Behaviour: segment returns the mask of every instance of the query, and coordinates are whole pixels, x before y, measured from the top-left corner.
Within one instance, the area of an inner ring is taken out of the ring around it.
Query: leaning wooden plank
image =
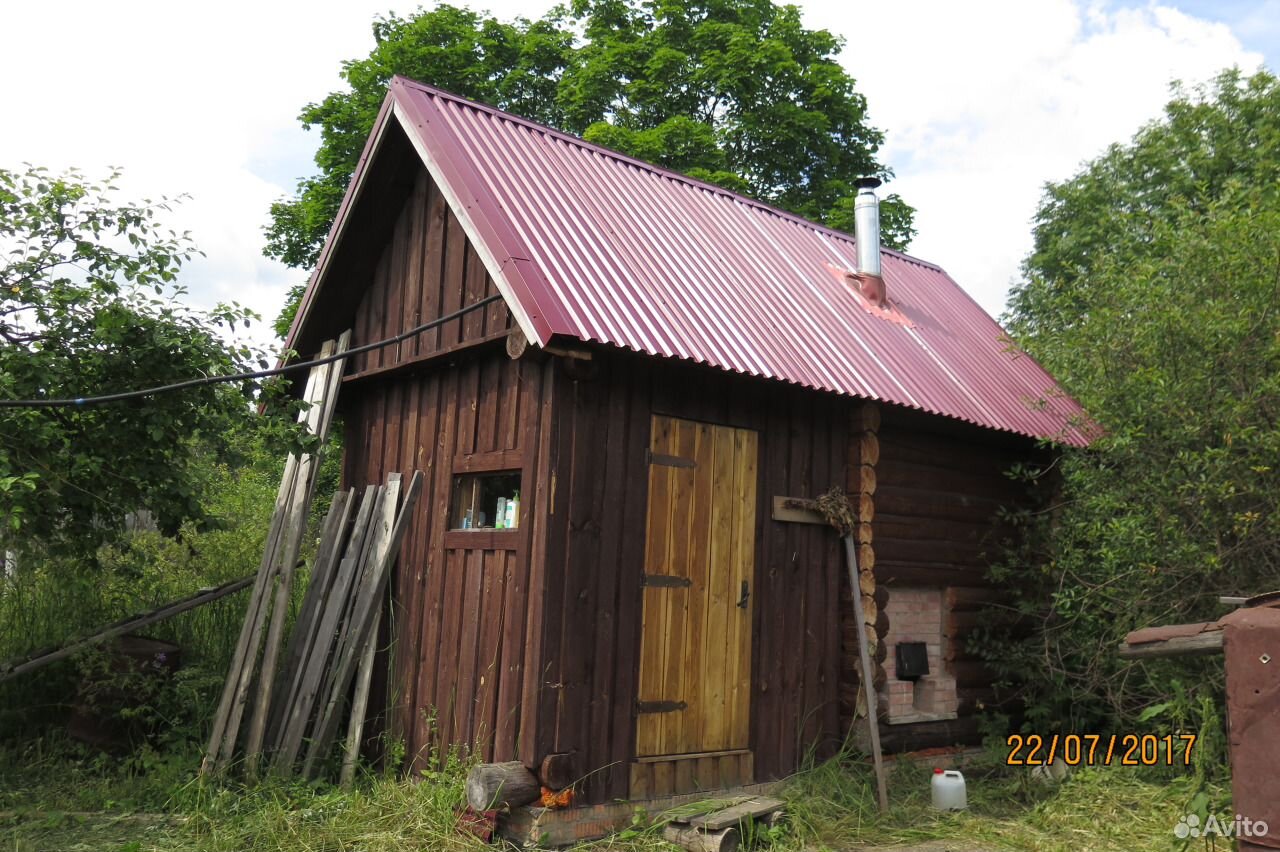
[[[304,455],[299,462],[299,471],[282,549],[278,583],[262,658],[262,668],[245,746],[245,768],[250,777],[256,776],[267,722],[292,591],[292,581],[303,542],[315,488],[315,480],[336,401],[339,384],[334,377],[342,375],[345,359],[318,366],[317,390],[319,394],[314,411],[308,411],[307,426],[309,433],[317,437],[317,452]],[[343,334],[334,347],[334,354],[345,353],[350,336],[348,332]]]
[[[347,593],[332,600],[335,619],[327,638],[326,654],[318,673],[318,678],[311,690],[311,704],[308,709],[315,712],[307,718],[310,728],[308,738],[314,740],[314,731],[320,724],[328,704],[327,700],[333,690],[339,661],[346,654],[351,634],[351,621],[363,589],[369,584],[369,568],[372,551],[377,548],[384,514],[393,511],[395,496],[387,486],[376,486],[370,517],[363,531],[360,546],[352,549],[348,555],[352,560],[352,581]]]
[[[267,743],[272,750],[278,747],[283,719],[296,697],[304,654],[314,640],[314,633],[337,566],[340,561],[342,544],[351,517],[354,489],[334,493],[322,530],[306,591],[287,645],[268,724]]]
[[[1126,659],[1143,659],[1186,656],[1202,656],[1223,653],[1223,631],[1219,629],[1186,636],[1179,636],[1166,639],[1135,644],[1124,643],[1119,646],[1118,651],[1120,657]]]
[[[373,623],[360,660],[360,665],[353,694],[346,742],[340,774],[340,787],[349,788],[353,782],[364,726],[373,670],[376,658],[378,632],[381,612],[375,611]]]
[[[325,599],[312,644],[304,650],[297,694],[286,710],[280,740],[273,763],[273,772],[283,776],[291,772],[307,728],[338,628],[354,583],[367,532],[380,489],[372,485],[366,489],[341,561],[336,570],[334,580]]]
[[[411,518],[422,486],[423,476],[422,471],[416,471],[406,492],[394,525],[381,550],[382,556],[380,563],[371,566],[374,570],[368,573],[370,580],[357,600],[357,609],[352,613],[350,641],[355,648],[362,647],[367,638],[373,615],[383,604],[390,570],[398,556],[400,543]],[[346,653],[341,659],[335,658],[335,673],[329,699],[315,730],[304,767],[304,777],[313,778],[318,758],[327,751],[338,724],[338,707],[351,680],[357,660],[355,654]]]
[[[867,715],[874,769],[877,783],[878,802],[881,813],[888,812],[887,780],[880,747],[879,724],[877,708],[878,704],[873,684],[873,676],[866,634],[867,627],[864,615],[862,596],[859,591],[857,547],[852,535],[844,534],[843,540],[847,558],[851,595],[853,602],[860,661],[860,676],[867,706]]]
[[[213,588],[203,589],[186,598],[171,602],[145,613],[133,615],[98,629],[92,634],[61,647],[41,650],[30,655],[0,664],[0,682],[43,667],[67,658],[86,648],[164,620],[207,604],[249,587],[254,582],[255,576],[251,575]]]
[[[393,472],[388,478],[383,499],[375,513],[369,536],[369,542],[359,566],[356,593],[352,596],[351,605],[334,649],[327,680],[320,694],[323,700],[303,766],[303,778],[311,778],[318,761],[328,751],[329,743],[336,732],[339,709],[347,694],[349,683],[347,672],[354,668],[352,664],[364,649],[364,627],[371,614],[367,601],[376,588],[378,577],[395,520],[400,491],[401,475]]]
[[[286,461],[257,577],[213,722],[211,734],[201,766],[201,774],[223,770],[231,754],[224,754],[234,703],[246,670],[252,675],[252,657],[256,656],[260,632],[260,620],[269,585],[273,581],[280,538],[294,490],[298,466],[297,456],[290,453]],[[305,395],[308,399],[314,392],[316,375],[313,371],[309,373]],[[238,727],[240,717],[236,716],[235,726]]]
[[[267,567],[269,578],[258,608],[252,615],[251,632],[246,654],[240,667],[218,754],[218,769],[225,768],[233,758],[240,733],[240,724],[254,682],[260,650],[271,612],[276,580],[283,564],[283,557],[297,511],[296,506],[304,491],[310,454],[290,454],[295,460],[290,485],[277,535],[270,552]],[[320,410],[318,404],[327,385],[327,370],[322,366],[310,370],[304,400],[308,407],[300,413],[299,419],[308,432],[314,433]],[[332,354],[333,342],[327,341],[321,351],[322,358]]]

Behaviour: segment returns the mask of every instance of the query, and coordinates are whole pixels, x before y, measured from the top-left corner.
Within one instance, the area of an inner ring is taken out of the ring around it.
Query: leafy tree
[[[1009,324],[1021,343],[1055,373],[1106,431],[1089,451],[1064,456],[1055,510],[1034,518],[1036,552],[1022,555],[1044,567],[1030,581],[1020,568],[1021,610],[1040,626],[1032,640],[1004,649],[1010,670],[1045,672],[1036,682],[1037,706],[1052,719],[1138,715],[1144,708],[1165,706],[1174,677],[1210,684],[1220,678],[1218,661],[1132,665],[1118,660],[1114,650],[1127,631],[1143,626],[1213,619],[1223,614],[1216,596],[1274,590],[1280,555],[1280,489],[1275,485],[1280,444],[1280,89],[1276,76],[1263,72],[1247,79],[1231,70],[1203,89],[1177,88],[1163,120],[1144,128],[1130,144],[1114,146],[1071,179],[1048,188],[1037,218],[1035,247],[1011,304]]]
[[[505,22],[446,4],[407,18],[393,15],[374,22],[375,47],[368,58],[345,62],[342,73],[350,87],[303,109],[303,126],[320,128],[319,175],[300,181],[297,197],[272,205],[266,253],[296,267],[312,267],[393,75],[401,74],[511,111],[627,153],[745,193],[838,228],[852,228],[853,178],[872,174],[887,178],[893,173],[875,159],[884,134],[867,124],[865,101],[836,59],[842,42],[826,30],[805,30],[795,6],[777,6],[770,0],[574,0],[541,20]],[[913,234],[911,208],[893,194],[883,201],[883,237],[888,245],[904,249]]]
[[[177,283],[179,268],[197,252],[188,237],[165,230],[158,220],[169,204],[119,202],[114,172],[103,182],[88,181],[78,171],[55,176],[37,167],[0,173],[0,400],[85,396],[146,387],[243,368],[253,354],[245,347],[228,345],[221,335],[253,316],[235,305],[199,312],[174,301],[185,292]],[[198,458],[232,426],[250,416],[245,394],[221,384],[105,405],[70,408],[3,408],[0,412],[0,531],[9,543],[92,557],[98,545],[115,537],[130,513],[147,510],[168,530],[199,513]]]

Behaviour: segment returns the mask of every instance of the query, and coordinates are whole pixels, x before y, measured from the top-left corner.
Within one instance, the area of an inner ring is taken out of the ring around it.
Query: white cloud
[[[161,2],[74,2],[7,4],[0,13],[6,48],[0,52],[0,101],[6,105],[6,127],[0,135],[0,164],[11,167],[24,161],[100,172],[109,164],[126,168],[126,190],[143,196],[190,194],[173,221],[191,232],[208,257],[190,265],[186,279],[198,303],[237,299],[272,320],[288,287],[304,275],[261,257],[268,203],[291,192],[295,178],[311,173],[315,139],[296,124],[299,108],[339,86],[339,62],[368,54],[372,17],[388,8],[385,0],[328,4],[236,0],[202,5]],[[1066,177],[1084,160],[1158,114],[1170,79],[1201,80],[1229,64],[1258,65],[1228,28],[1160,6],[1121,10],[1064,1],[828,3],[803,1],[807,22],[847,36],[845,62],[870,101],[873,122],[890,132],[884,159],[898,168],[894,187],[919,209],[916,254],[942,264],[991,311],[997,311],[1029,241],[1029,222],[1043,181]],[[505,1],[476,3],[502,17],[539,15],[551,3]],[[401,13],[411,12],[417,3],[395,3]],[[1264,27],[1269,19],[1260,12],[1252,26]]]
[[[1066,178],[1111,143],[1129,139],[1141,125],[1159,116],[1173,79],[1199,83],[1233,63],[1252,70],[1262,58],[1245,50],[1227,26],[1192,17],[1167,6],[1120,9],[1061,0],[988,0],[976,3],[806,4],[806,23],[847,35],[844,63],[868,99],[873,123],[889,132],[883,160],[896,167],[897,179],[890,187],[919,209],[913,253],[942,265],[992,313],[1000,313],[1021,259],[1031,247],[1030,223],[1044,182]]]

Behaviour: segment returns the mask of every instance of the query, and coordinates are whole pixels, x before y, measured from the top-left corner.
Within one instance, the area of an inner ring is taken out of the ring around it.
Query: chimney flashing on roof
[[[826,262],[826,269],[836,281],[845,286],[853,295],[858,305],[867,313],[877,318],[911,329],[916,326],[900,308],[888,299],[884,289],[884,279],[880,276],[871,276]]]
[[[889,306],[884,281],[881,275],[874,275],[860,271],[846,272],[846,279],[866,301],[878,308],[886,310]]]

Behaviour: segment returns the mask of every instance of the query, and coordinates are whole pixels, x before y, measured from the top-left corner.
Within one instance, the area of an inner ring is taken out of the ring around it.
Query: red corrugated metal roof
[[[831,269],[856,267],[854,239],[738,195],[584,142],[580,139],[403,78],[394,79],[388,103],[467,230],[528,337],[542,343],[560,335],[713,366],[826,391],[894,403],[996,429],[1084,445],[1080,408],[1031,357],[1010,349],[999,326],[940,267],[891,251],[883,251],[882,268],[890,299],[910,324],[890,322],[876,315]]]

